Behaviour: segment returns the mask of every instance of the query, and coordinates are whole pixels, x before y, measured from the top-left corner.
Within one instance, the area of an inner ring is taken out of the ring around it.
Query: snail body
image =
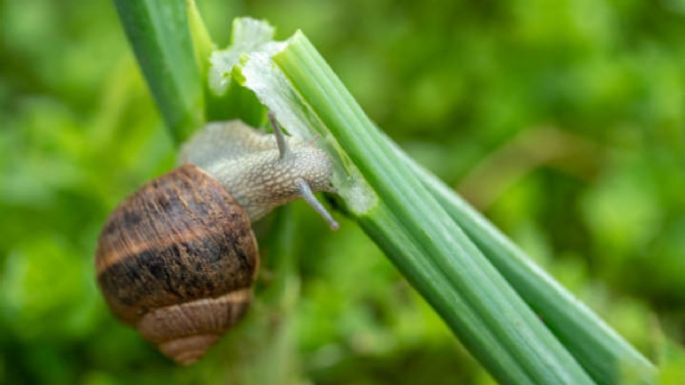
[[[252,287],[259,264],[258,245],[250,225],[277,206],[302,196],[336,228],[337,224],[314,197],[314,191],[330,191],[331,163],[324,152],[308,143],[284,137],[273,121],[276,136],[262,134],[238,121],[211,123],[182,148],[181,166],[147,183],[121,203],[109,217],[101,233],[95,257],[98,283],[112,312],[125,323],[135,327],[145,339],[157,345],[161,352],[180,364],[189,364],[198,360],[218,338],[243,317],[251,300]]]

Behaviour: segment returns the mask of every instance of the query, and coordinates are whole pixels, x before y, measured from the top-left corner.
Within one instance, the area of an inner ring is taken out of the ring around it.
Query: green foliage
[[[678,347],[685,324],[684,256],[685,190],[685,151],[683,9],[679,2],[591,1],[433,2],[299,1],[281,2],[199,1],[201,11],[220,47],[227,43],[229,19],[244,13],[271,20],[284,38],[302,27],[372,118],[409,153],[459,190],[559,280],[650,357],[664,364],[663,383],[677,385],[684,376]],[[249,318],[193,369],[175,368],[130,330],[113,320],[95,290],[92,261],[95,238],[107,213],[122,197],[146,179],[173,166],[174,150],[136,67],[111,3],[98,0],[89,2],[1,2],[0,7],[0,216],[0,383],[92,384],[247,383],[253,374],[271,367],[248,367],[260,353],[259,336],[250,333],[273,306],[256,303]],[[331,235],[302,205],[296,205],[299,294],[293,306],[285,346],[296,377],[320,384],[355,383],[362,384],[493,383],[453,339],[446,327],[352,223],[343,221],[341,231]],[[267,272],[270,268],[269,248],[263,245]],[[268,277],[263,277],[259,294],[269,289]]]

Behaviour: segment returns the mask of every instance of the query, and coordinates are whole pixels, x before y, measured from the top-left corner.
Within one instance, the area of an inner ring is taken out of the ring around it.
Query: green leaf
[[[204,123],[204,107],[202,83],[195,59],[195,54],[189,31],[186,3],[184,0],[115,0],[115,5],[129,40],[133,48],[141,68],[162,115],[175,140],[180,142]]]

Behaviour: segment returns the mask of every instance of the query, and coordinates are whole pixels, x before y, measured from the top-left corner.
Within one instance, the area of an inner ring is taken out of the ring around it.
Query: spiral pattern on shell
[[[215,341],[244,315],[251,298],[251,289],[259,263],[257,245],[248,216],[245,211],[219,182],[194,165],[186,164],[146,184],[122,203],[109,218],[100,237],[96,253],[96,268],[99,285],[111,310],[126,323],[137,328],[144,338],[156,344],[163,353],[181,364],[189,364],[200,358]]]

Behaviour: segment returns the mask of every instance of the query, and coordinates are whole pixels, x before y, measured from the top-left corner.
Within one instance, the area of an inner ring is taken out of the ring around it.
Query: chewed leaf
[[[327,134],[327,130],[321,121],[311,108],[297,93],[281,69],[274,65],[271,56],[277,52],[254,52],[249,54],[241,67],[243,85],[254,92],[258,98],[277,118],[281,124],[287,131],[295,136],[307,139],[322,137],[329,146],[338,147],[334,138]],[[366,184],[356,168],[338,151],[339,163],[338,171],[334,176],[334,181],[338,194],[342,196],[351,211],[361,213],[368,211],[377,204],[377,196]],[[287,46],[288,42],[284,42],[283,49]]]
[[[239,18],[233,22],[232,44],[226,49],[213,52],[211,56],[211,66],[208,80],[211,91],[217,95],[230,94],[234,84],[252,92],[261,104],[274,114],[279,122],[290,135],[306,140],[317,140],[323,145],[336,148],[335,139],[330,136],[319,118],[299,95],[279,67],[274,64],[272,57],[290,44],[290,40],[282,42],[273,41],[273,28],[268,23],[249,18]],[[339,151],[329,151],[337,155],[338,165],[333,182],[339,195],[343,196],[350,209],[357,213],[368,211],[377,201],[376,195],[363,183],[363,179],[349,160],[344,158]],[[223,147],[226,152],[234,153],[237,149],[227,140],[227,144]],[[194,159],[206,156],[201,154],[191,154]],[[211,142],[219,138],[207,136]]]
[[[257,51],[276,52],[279,50],[279,43],[273,42],[274,28],[267,22],[246,17],[234,19],[232,30],[232,41],[230,46],[223,50],[219,50],[212,52],[210,59],[210,67],[208,75],[209,88],[215,95],[220,96],[226,92],[231,81],[231,77],[234,66],[238,64],[244,54]]]
[[[313,133],[322,130],[317,126],[321,124],[302,102],[281,70],[272,63],[270,54],[265,52],[255,52],[250,54],[242,67],[243,85],[253,91],[264,105],[265,105],[275,114],[279,121],[290,133],[300,137],[307,138],[312,137]]]
[[[233,22],[232,31],[231,45],[234,46],[260,44],[267,43],[273,39],[275,29],[267,22],[263,20],[259,20],[248,17],[244,17],[240,18],[236,18]]]

